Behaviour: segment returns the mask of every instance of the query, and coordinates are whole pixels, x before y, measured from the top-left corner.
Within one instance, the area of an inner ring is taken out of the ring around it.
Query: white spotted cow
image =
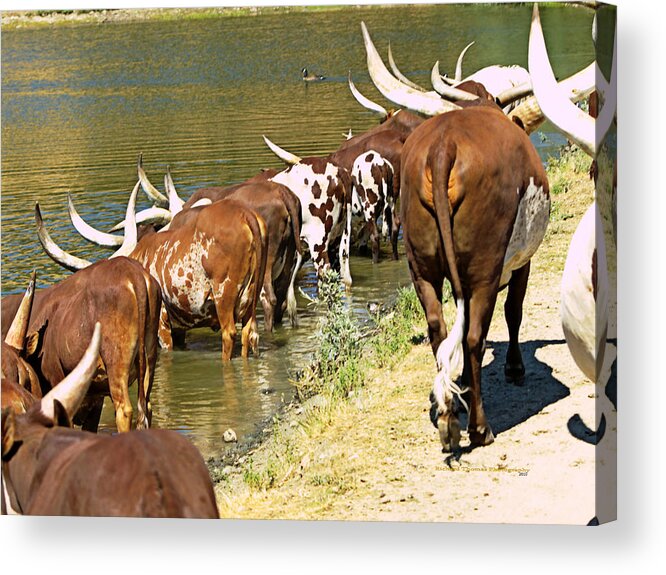
[[[346,169],[326,158],[300,158],[280,148],[264,136],[264,140],[273,151],[290,166],[274,175],[271,171],[266,173],[269,179],[289,188],[300,200],[302,216],[301,238],[307,244],[318,276],[331,265],[332,250],[339,239],[340,243],[338,251],[341,277],[346,286],[350,287],[352,283],[349,264],[352,213],[351,208],[351,176]],[[296,264],[300,266],[300,253]]]
[[[377,228],[377,221],[382,215],[382,237],[388,238],[395,219],[395,202],[393,192],[393,165],[373,149],[358,156],[354,162],[351,170],[352,182],[352,215],[363,220],[365,224],[363,232],[369,232],[372,251],[373,263],[377,263],[379,256],[379,234]]]

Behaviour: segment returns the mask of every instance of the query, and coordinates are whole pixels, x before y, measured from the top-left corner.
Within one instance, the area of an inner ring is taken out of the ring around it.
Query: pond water
[[[458,53],[472,39],[477,43],[467,54],[463,69],[468,73],[489,64],[526,64],[531,5],[407,5],[384,7],[349,7],[336,11],[174,21],[88,25],[2,32],[2,294],[23,290],[34,267],[42,287],[68,275],[44,254],[35,234],[33,211],[37,199],[51,233],[63,248],[93,261],[109,254],[77,237],[67,218],[66,195],[70,191],[83,218],[103,230],[121,219],[136,176],[136,157],[142,151],[146,170],[157,185],[168,164],[182,198],[198,187],[239,182],[279,162],[263,144],[262,133],[297,155],[325,155],[336,148],[350,127],[357,134],[375,125],[378,118],[357,104],[346,86],[349,69],[360,92],[390,109],[367,76],[360,23],[363,19],[383,56],[389,41],[400,70],[414,81],[428,87],[431,64],[439,60],[441,70],[453,73]],[[223,450],[221,435],[230,426],[243,438],[257,429],[291,393],[290,375],[308,361],[318,312],[299,297],[300,327],[286,326],[269,335],[261,332],[260,357],[220,364],[220,337],[208,329],[190,332],[185,350],[160,354],[153,391],[154,426],[176,429],[189,435],[206,456]],[[591,35],[592,12],[583,8],[563,7],[542,9],[544,28],[556,75],[563,77],[582,68],[595,58]],[[368,301],[385,301],[410,280],[405,258],[392,262],[385,251],[381,262],[374,266],[367,257],[354,256],[350,262],[354,285],[350,301],[356,315],[363,317]],[[532,137],[543,159],[555,153],[563,139],[546,125]],[[301,68],[327,76],[324,82],[308,85],[301,80]],[[306,293],[314,288],[312,268],[306,266],[302,286]],[[108,403],[103,414],[103,431],[115,428]]]

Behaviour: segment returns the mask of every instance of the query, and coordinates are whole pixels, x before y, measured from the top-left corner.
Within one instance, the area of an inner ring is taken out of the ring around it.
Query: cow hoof
[[[494,442],[494,436],[489,426],[484,427],[486,428],[479,431],[469,430],[470,444],[474,446],[485,446],[489,445]]]
[[[525,379],[525,369],[523,364],[510,364],[506,363],[504,369],[505,379],[507,383],[511,383],[517,386],[523,386]]]
[[[439,416],[437,422],[437,426],[439,433],[442,446],[442,453],[448,453],[453,452],[459,449],[460,439],[460,425],[458,420],[454,414],[451,413]]]

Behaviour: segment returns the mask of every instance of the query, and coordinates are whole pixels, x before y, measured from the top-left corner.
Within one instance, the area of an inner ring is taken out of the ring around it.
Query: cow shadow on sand
[[[491,362],[483,367],[482,376],[482,398],[486,417],[496,437],[502,433],[526,421],[548,406],[570,395],[569,388],[554,376],[552,367],[536,358],[536,351],[547,346],[565,344],[564,340],[534,340],[520,343],[526,372],[524,381],[519,385],[507,382],[504,375],[504,365],[508,342],[487,342],[484,359],[491,357]],[[461,408],[459,415],[462,428],[467,427],[467,412]],[[461,448],[460,454],[472,452],[476,447],[466,446]]]
[[[524,382],[520,385],[506,382],[504,375],[504,365],[508,342],[487,342],[484,359],[491,357],[491,362],[483,366],[482,379],[482,398],[487,419],[496,437],[502,433],[526,421],[549,405],[553,404],[570,395],[569,388],[553,375],[553,368],[536,357],[537,350],[553,345],[565,345],[565,340],[538,340],[521,342],[521,349],[526,371]],[[593,430],[587,427],[578,414],[571,414],[570,418],[562,423],[574,438],[592,444],[597,444],[604,436],[606,422],[603,417],[599,429]],[[612,367],[611,376],[605,390],[613,405],[617,408],[617,366],[616,361]],[[448,456],[446,460],[459,459],[460,455],[472,452],[477,447],[463,446],[459,451]],[[458,413],[462,429],[467,427],[467,411],[460,407]]]

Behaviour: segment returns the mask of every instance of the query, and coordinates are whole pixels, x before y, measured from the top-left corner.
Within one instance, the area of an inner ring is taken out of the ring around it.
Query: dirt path
[[[562,334],[559,316],[559,282],[569,240],[591,196],[591,186],[583,179],[576,194],[558,201],[566,201],[568,215],[554,222],[534,261],[524,311],[521,339],[527,375],[524,386],[517,387],[504,382],[503,367],[508,335],[503,316],[503,295],[498,300],[484,360],[483,395],[485,410],[496,437],[493,445],[464,452],[458,458],[442,455],[437,433],[430,422],[428,396],[436,370],[428,343],[418,345],[391,371],[375,371],[363,390],[350,400],[332,408],[323,422],[293,411],[266,444],[259,448],[245,465],[232,470],[217,489],[221,512],[224,517],[358,520],[560,523],[586,524],[595,514],[595,446],[574,436],[589,438],[572,417],[578,414],[590,428],[595,422],[594,386],[583,377],[571,358]]]

